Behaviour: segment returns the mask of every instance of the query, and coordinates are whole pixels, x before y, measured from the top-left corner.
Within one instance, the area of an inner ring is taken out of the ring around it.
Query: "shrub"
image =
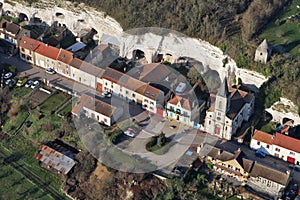
[[[158,137],[156,136],[151,137],[151,140],[146,144],[146,148],[147,150],[156,145],[157,143]]]

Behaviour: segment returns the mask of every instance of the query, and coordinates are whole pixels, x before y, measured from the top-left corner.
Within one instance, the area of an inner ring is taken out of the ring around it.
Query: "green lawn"
[[[300,56],[300,21],[296,19],[292,22],[290,22],[286,19],[291,15],[300,14],[300,9],[297,9],[296,5],[300,5],[300,0],[293,0],[292,4],[291,5],[286,7],[283,11],[280,12],[276,18],[274,18],[274,21],[270,23],[259,37],[261,39],[262,39],[266,38],[269,43],[274,46],[279,45],[284,48],[286,52],[290,52],[292,54],[296,56]]]
[[[24,163],[25,166],[35,174],[41,178],[45,180],[58,191],[60,191],[60,188],[63,182],[62,178],[61,178],[57,175],[47,171],[47,170],[40,167],[38,160],[34,157],[38,151],[38,145],[36,145],[32,143],[22,135],[20,134],[16,136],[11,138],[7,144],[6,142],[3,146],[7,148],[10,152],[12,152],[20,157],[20,161]]]
[[[260,130],[266,132],[267,133],[271,133],[275,131],[276,131],[276,124],[275,124],[271,122],[267,123],[269,124],[266,124],[263,126],[262,127]]]
[[[0,199],[39,199],[48,200],[53,199],[52,197],[43,190],[41,189],[23,175],[14,169],[13,167],[5,165],[2,163],[0,163]]]
[[[52,95],[45,101],[39,106],[40,110],[45,113],[49,113],[56,110],[65,100],[69,98],[66,94],[63,94],[62,92],[58,92]]]
[[[17,128],[19,128],[24,121],[28,115],[28,112],[24,110],[20,110],[16,118],[16,119],[7,120],[4,124],[3,130],[8,133],[12,133],[11,134],[17,130]]]
[[[65,105],[59,112],[59,114],[65,116],[69,114],[70,112],[71,114],[72,108],[73,108],[72,103],[69,103]]]
[[[20,101],[24,100],[31,95],[34,90],[30,89],[32,88],[27,88],[23,86],[22,87],[18,87],[14,88],[14,90],[12,92],[12,97],[15,99],[19,99]]]

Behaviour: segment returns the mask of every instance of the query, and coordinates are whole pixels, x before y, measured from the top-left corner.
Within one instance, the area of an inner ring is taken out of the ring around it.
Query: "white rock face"
[[[288,118],[294,120],[294,125],[299,125],[300,123],[300,118],[297,112],[297,106],[295,106],[293,102],[285,98],[280,98],[280,101],[276,102],[269,108],[265,110],[270,113],[273,117],[272,121],[282,123],[282,119],[284,118]]]
[[[132,55],[132,51],[138,49],[143,51],[148,62],[152,62],[153,56],[159,53],[164,55],[171,54],[173,58],[173,62],[177,60],[180,57],[187,57],[192,58],[203,63],[204,69],[199,69],[201,73],[205,73],[208,69],[215,70],[219,73],[221,80],[226,76],[229,76],[236,73],[236,79],[241,78],[244,83],[252,85],[258,88],[268,79],[260,74],[256,72],[244,69],[237,68],[235,61],[228,56],[229,55],[224,55],[222,51],[218,48],[205,41],[198,39],[187,37],[180,35],[170,33],[164,36],[159,35],[151,33],[147,33],[143,35],[124,35],[121,40],[121,56],[126,56],[131,59]],[[228,62],[224,68],[223,66],[223,61],[227,56]]]
[[[48,1],[46,2],[40,1],[34,4],[30,7],[23,3],[13,2],[15,1],[9,1],[16,5],[12,5],[8,3],[3,3],[3,8],[5,11],[9,11],[17,17],[19,13],[23,13],[27,15],[27,18],[38,17],[50,25],[55,21],[58,21],[58,23],[64,24],[74,33],[78,33],[81,29],[86,28],[93,28],[98,31],[98,40],[102,34],[105,33],[116,36],[120,34],[123,30],[119,23],[115,20],[109,16],[105,16],[105,13],[97,11],[93,8],[86,6],[83,4],[77,4],[63,1],[64,5],[63,3],[58,1]],[[59,14],[57,17],[57,12]]]

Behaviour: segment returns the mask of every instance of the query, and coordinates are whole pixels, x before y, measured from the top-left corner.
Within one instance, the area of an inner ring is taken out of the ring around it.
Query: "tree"
[[[157,139],[157,144],[160,148],[161,147],[165,144],[166,140],[165,134],[162,132]]]
[[[203,183],[207,182],[207,180],[205,174],[197,174],[197,181],[201,184],[205,184]]]
[[[191,85],[193,85],[198,82],[201,76],[197,69],[194,67],[193,67],[188,71],[187,76],[189,78]]]

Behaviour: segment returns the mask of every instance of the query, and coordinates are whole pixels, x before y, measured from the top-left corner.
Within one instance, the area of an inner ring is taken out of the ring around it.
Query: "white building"
[[[300,165],[300,140],[296,139],[284,134],[279,133],[271,134],[267,133],[257,130],[255,130],[252,137],[250,145],[251,148],[257,150],[259,149],[269,154],[270,155],[277,157],[294,164]]]
[[[273,168],[254,162],[254,164],[250,173],[249,176],[247,185],[251,187],[253,189],[261,192],[266,193],[271,196],[275,199],[278,199],[282,194],[285,188],[288,184],[291,179],[290,178],[290,171],[283,171],[277,170]]]
[[[80,117],[81,113],[87,117],[94,119],[100,123],[102,123],[108,126],[110,126],[114,123],[122,116],[123,112],[124,111],[120,108],[117,109],[117,108],[97,99],[92,97],[85,94],[83,94],[80,98],[77,104],[72,110],[72,114],[75,116]]]
[[[254,106],[255,96],[249,92],[241,91],[243,90],[233,88],[229,91],[227,83],[227,78],[225,77],[220,89],[216,96],[215,100],[211,98],[211,104],[209,109],[207,110],[204,127],[206,132],[210,133],[222,138],[229,140],[231,139],[232,135],[236,134],[237,129],[242,125],[243,121],[248,121],[253,112]]]

